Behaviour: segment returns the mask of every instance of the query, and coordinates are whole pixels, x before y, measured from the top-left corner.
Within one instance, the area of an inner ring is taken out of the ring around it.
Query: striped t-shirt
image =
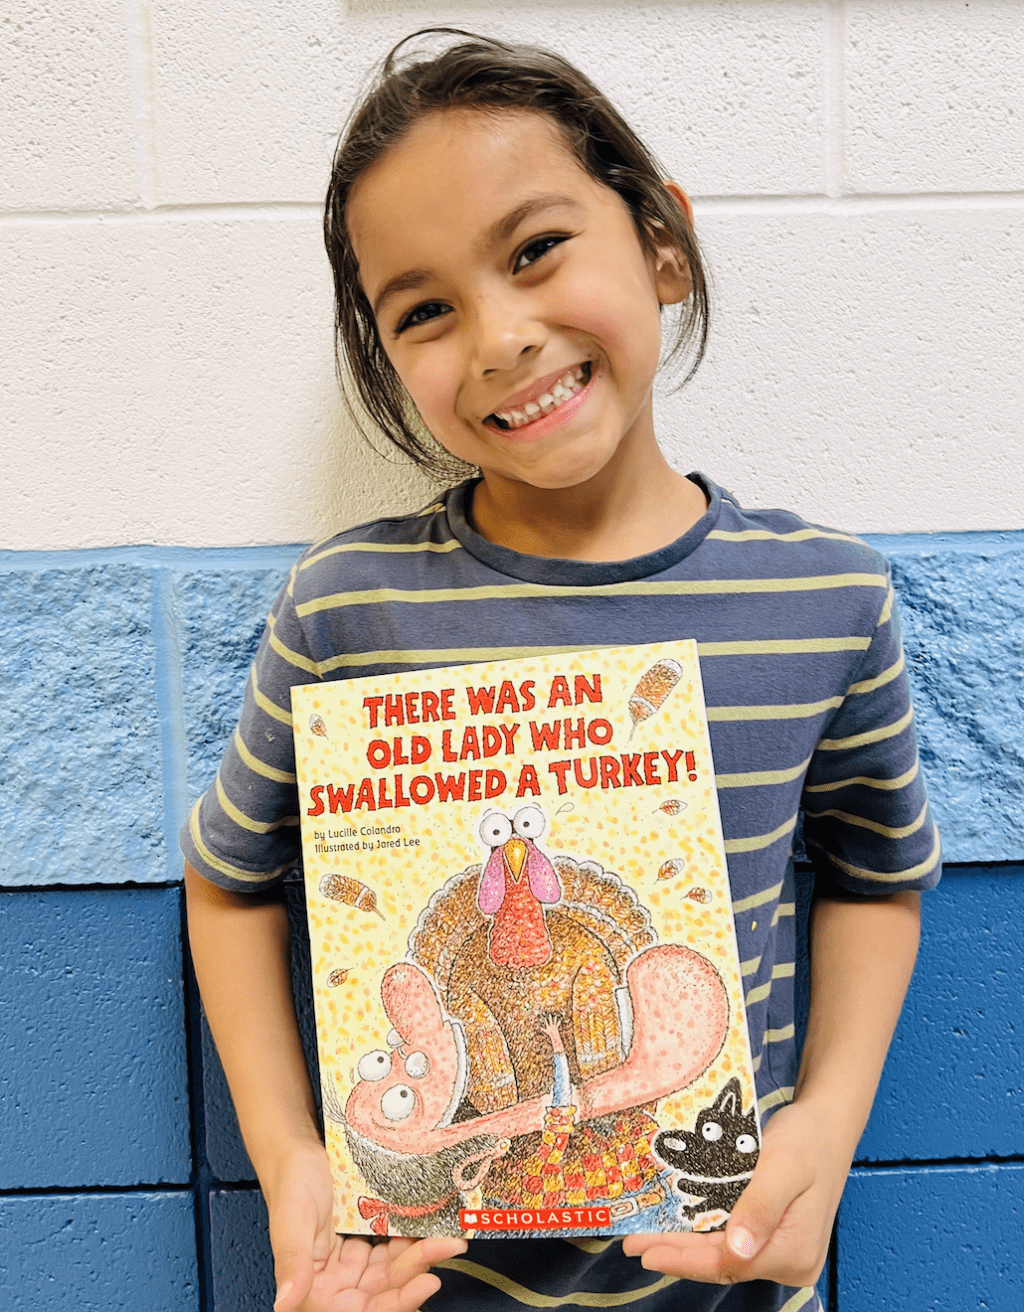
[[[472,483],[462,484],[417,514],[373,521],[313,546],[299,559],[274,605],[251,672],[240,722],[213,785],[195,807],[181,837],[186,857],[206,878],[236,891],[264,888],[299,861],[299,837],[289,690],[294,684],[695,637],[701,662],[761,1114],[769,1113],[792,1098],[798,1060],[794,1031],[795,889],[792,848],[799,812],[804,812],[804,841],[819,883],[868,895],[932,887],[940,876],[940,850],[921,775],[893,592],[885,560],[863,542],[777,510],[747,511],[699,474],[691,476],[708,495],[708,512],[685,535],[657,552],[622,562],[594,563],[525,556],[481,538],[468,522]],[[622,1255],[617,1242],[480,1240],[442,1273],[446,1286],[427,1306],[448,1309],[580,1306],[765,1312],[818,1307],[815,1293],[756,1282],[727,1289],[654,1276]]]

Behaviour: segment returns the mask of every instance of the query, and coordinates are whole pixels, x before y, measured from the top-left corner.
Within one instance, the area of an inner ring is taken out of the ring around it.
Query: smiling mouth
[[[552,413],[578,394],[590,382],[592,369],[591,361],[570,368],[544,393],[525,404],[489,414],[483,422],[504,431],[521,428],[544,416]]]

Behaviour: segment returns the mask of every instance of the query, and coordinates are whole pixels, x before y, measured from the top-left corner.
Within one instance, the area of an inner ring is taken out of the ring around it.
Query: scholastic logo
[[[591,1228],[611,1225],[611,1217],[609,1207],[571,1207],[554,1209],[544,1208],[528,1210],[460,1210],[459,1217],[461,1229],[492,1230],[551,1230],[563,1228]]]

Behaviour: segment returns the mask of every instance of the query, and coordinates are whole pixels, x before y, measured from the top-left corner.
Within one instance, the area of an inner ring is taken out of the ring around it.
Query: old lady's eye
[[[513,267],[513,272],[516,273],[536,262],[556,246],[568,239],[563,236],[552,235],[535,239],[528,243],[522,250],[516,258]]]

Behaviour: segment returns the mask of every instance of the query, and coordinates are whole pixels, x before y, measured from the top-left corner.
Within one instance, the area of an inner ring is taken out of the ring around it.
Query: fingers
[[[306,1298],[312,1286],[314,1270],[311,1255],[293,1248],[282,1252],[276,1257],[275,1264],[276,1298],[273,1306],[274,1312],[294,1312]]]
[[[823,1228],[820,1189],[812,1196],[815,1173],[798,1154],[765,1146],[750,1183],[733,1209],[725,1230],[703,1233],[640,1235],[624,1237],[622,1250],[628,1255],[639,1256],[645,1268],[703,1283],[729,1284],[757,1279],[773,1279],[787,1285],[811,1284],[824,1258],[828,1240]]]
[[[408,1244],[400,1251],[389,1267],[387,1281],[390,1288],[397,1288],[412,1281],[431,1266],[467,1252],[468,1242],[460,1238],[432,1237]]]
[[[805,1164],[785,1153],[773,1153],[769,1151],[762,1154],[750,1182],[734,1206],[725,1231],[728,1248],[733,1256],[743,1262],[751,1260],[762,1250],[776,1231],[790,1206],[814,1181]]]

